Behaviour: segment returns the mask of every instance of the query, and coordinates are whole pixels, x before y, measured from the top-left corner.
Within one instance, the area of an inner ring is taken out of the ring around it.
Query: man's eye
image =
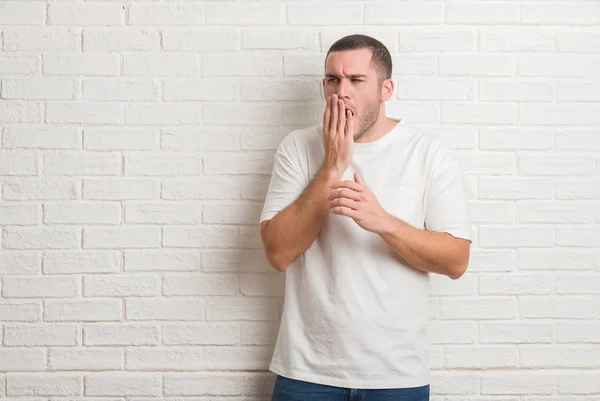
[[[333,83],[338,81],[338,79],[336,78],[330,78],[328,81],[328,82]]]
[[[363,80],[359,79],[352,79],[353,82],[363,82]]]

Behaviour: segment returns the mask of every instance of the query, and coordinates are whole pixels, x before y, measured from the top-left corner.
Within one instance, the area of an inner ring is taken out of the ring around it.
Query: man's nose
[[[337,94],[339,98],[344,99],[344,100],[349,98],[350,84],[348,80],[342,79],[341,79],[339,84],[338,85],[336,93]]]

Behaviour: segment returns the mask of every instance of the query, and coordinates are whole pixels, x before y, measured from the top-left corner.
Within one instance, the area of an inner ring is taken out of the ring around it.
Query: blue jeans
[[[430,385],[412,388],[392,389],[372,389],[364,390],[335,387],[294,380],[278,375],[275,383],[274,390],[271,401],[429,401]]]

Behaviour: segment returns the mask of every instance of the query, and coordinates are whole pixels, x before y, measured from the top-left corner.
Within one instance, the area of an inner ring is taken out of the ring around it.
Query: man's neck
[[[384,116],[377,119],[378,120],[367,130],[368,131],[354,142],[359,143],[366,143],[375,141],[381,138],[386,135],[394,129],[400,120],[395,120]]]

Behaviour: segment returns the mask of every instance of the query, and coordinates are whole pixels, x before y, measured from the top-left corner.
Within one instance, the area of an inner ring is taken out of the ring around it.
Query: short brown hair
[[[372,54],[372,61],[379,73],[379,79],[380,83],[386,79],[390,79],[392,72],[392,60],[389,51],[385,45],[376,39],[366,35],[360,34],[354,34],[343,37],[332,44],[327,53],[325,60],[326,61],[329,54],[335,51],[354,50],[366,48],[370,49]]]

